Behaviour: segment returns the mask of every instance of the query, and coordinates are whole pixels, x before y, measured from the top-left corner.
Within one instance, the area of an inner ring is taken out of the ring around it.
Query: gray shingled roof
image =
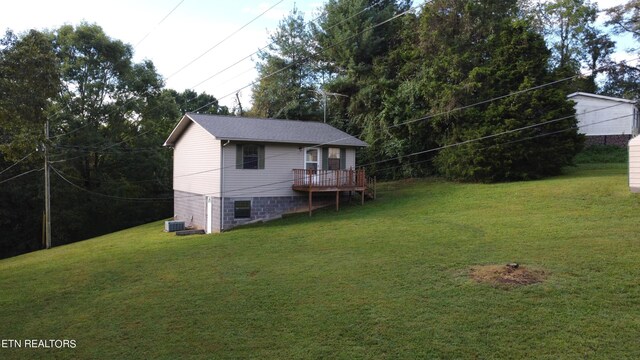
[[[306,121],[246,118],[228,116],[210,115],[187,113],[167,140],[165,145],[173,145],[182,131],[178,129],[187,117],[199,125],[219,140],[247,141],[323,145],[330,145],[364,147],[366,143],[325,123]]]

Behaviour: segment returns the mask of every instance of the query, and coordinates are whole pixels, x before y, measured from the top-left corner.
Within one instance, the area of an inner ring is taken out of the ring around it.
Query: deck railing
[[[306,187],[316,189],[321,188],[344,189],[363,188],[367,186],[367,179],[365,175],[365,171],[362,167],[361,169],[337,170],[323,170],[301,169],[293,169],[293,184],[294,188],[301,188]]]

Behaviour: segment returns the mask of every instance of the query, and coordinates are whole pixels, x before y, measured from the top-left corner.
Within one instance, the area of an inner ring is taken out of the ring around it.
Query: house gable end
[[[214,134],[211,133],[196,121],[194,121],[188,114],[183,116],[181,120],[180,120],[162,146],[174,147],[188,127],[195,125],[201,128],[205,132],[217,140]]]

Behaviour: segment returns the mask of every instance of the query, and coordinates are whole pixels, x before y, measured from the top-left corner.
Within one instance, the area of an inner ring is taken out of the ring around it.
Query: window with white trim
[[[305,169],[318,170],[319,168],[319,149],[317,148],[309,148],[305,150]]]

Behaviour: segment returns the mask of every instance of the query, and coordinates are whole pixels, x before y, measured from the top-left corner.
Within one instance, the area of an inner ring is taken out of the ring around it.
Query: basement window
[[[251,201],[245,200],[241,200],[243,201],[235,201],[234,204],[234,218],[239,219],[246,219],[251,218]]]

